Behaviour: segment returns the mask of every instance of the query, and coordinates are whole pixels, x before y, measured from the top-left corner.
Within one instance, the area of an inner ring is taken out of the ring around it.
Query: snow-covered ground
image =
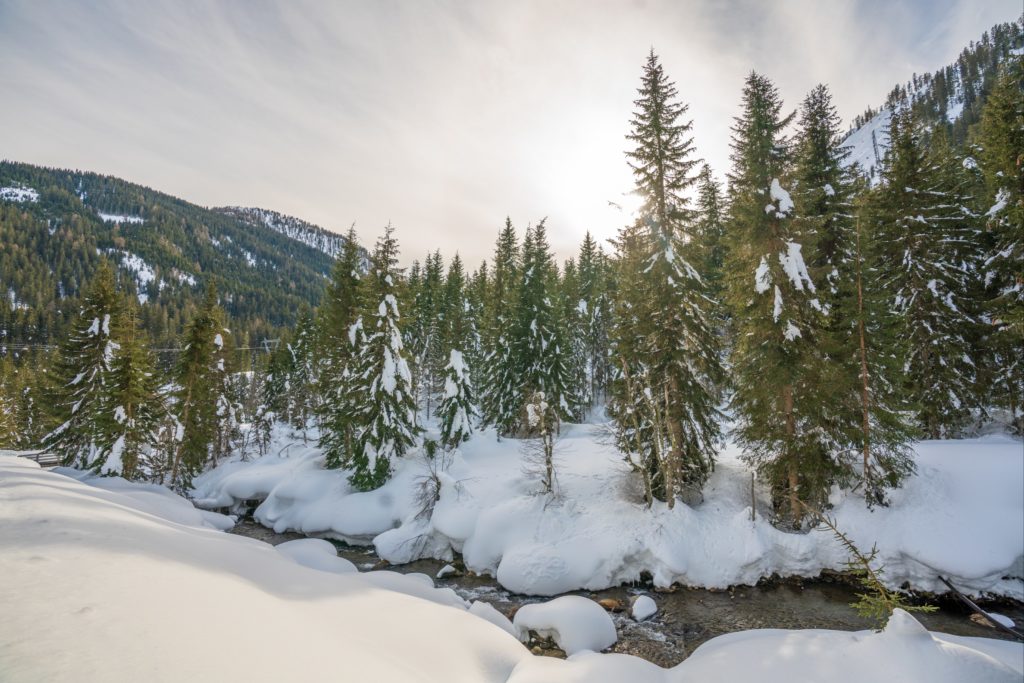
[[[48,472],[24,459],[0,456],[0,675],[8,681],[110,681],[339,680],[552,683],[564,681],[709,682],[753,679],[767,683],[818,680],[840,683],[885,680],[930,683],[1019,681],[1024,669],[1024,647],[1017,643],[928,633],[911,616],[897,611],[884,632],[750,631],[712,639],[676,668],[667,670],[631,656],[599,654],[584,650],[565,661],[531,655],[512,633],[506,620],[482,603],[469,606],[449,590],[432,588],[428,577],[385,572],[357,573],[343,560],[331,557],[327,544],[316,540],[285,544],[282,548],[208,528],[211,516],[183,517],[184,501],[144,485]],[[585,616],[592,606],[564,605],[541,616],[583,640],[594,642],[602,627]]]
[[[460,552],[468,569],[492,575],[508,590],[523,594],[554,595],[577,589],[595,590],[637,580],[648,571],[658,587],[675,583],[712,588],[754,583],[770,575],[816,576],[824,569],[842,569],[849,556],[827,532],[790,533],[774,528],[765,518],[770,512],[767,492],[758,487],[755,520],[751,520],[751,473],[732,446],[722,454],[699,503],[644,507],[639,484],[596,425],[566,425],[558,446],[558,496],[540,495],[540,484],[524,473],[520,441],[497,441],[492,430],[477,435],[457,452],[448,470],[440,473],[440,500],[424,515],[416,493],[430,469],[421,455],[399,461],[394,478],[377,492],[353,492],[345,472],[325,470],[320,452],[280,433],[268,456],[254,460],[226,462],[195,480],[195,504],[211,509],[241,507],[241,501],[262,500],[254,515],[259,522],[279,532],[290,530],[376,546],[379,556],[397,564],[428,556],[447,561]],[[888,584],[942,592],[941,574],[967,593],[1024,597],[1024,444],[1007,436],[988,436],[981,439],[916,443],[918,473],[891,495],[891,506],[869,510],[858,495],[835,492],[831,501],[838,526],[866,551],[876,544]]]

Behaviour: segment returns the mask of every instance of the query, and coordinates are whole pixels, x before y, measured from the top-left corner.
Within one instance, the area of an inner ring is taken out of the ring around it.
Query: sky
[[[224,0],[118,1],[0,0],[0,158],[111,174],[207,206],[238,205],[275,209],[341,233],[354,223],[362,242],[370,246],[387,223],[394,225],[405,264],[439,247],[448,257],[457,251],[472,266],[491,255],[498,230],[508,215],[519,230],[546,217],[551,243],[561,259],[573,254],[587,229],[603,240],[614,235],[625,219],[609,202],[628,205],[632,180],[624,155],[633,101],[647,53],[653,47],[689,109],[697,152],[721,178],[728,169],[729,130],[746,74],[755,69],[775,81],[790,110],[819,82],[830,86],[844,125],[869,106],[878,106],[895,84],[946,65],[993,24],[1020,17],[1020,0],[785,0],[393,1],[360,2]]]

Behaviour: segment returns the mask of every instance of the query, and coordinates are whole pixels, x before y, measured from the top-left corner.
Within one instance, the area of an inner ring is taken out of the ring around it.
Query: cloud
[[[845,119],[881,101],[895,83],[950,62],[969,39],[1020,11],[1015,2],[821,2],[785,0],[779,2],[561,1],[538,3],[486,2],[99,2],[0,2],[0,88],[6,94],[0,113],[0,142],[5,156],[24,161],[111,173],[206,205],[253,204],[293,214],[341,232],[353,221],[368,244],[389,220],[396,225],[405,263],[437,247],[451,255],[457,248],[470,265],[488,256],[506,214],[521,228],[547,215],[553,243],[562,257],[572,254],[586,229],[609,238],[622,220],[607,204],[631,188],[623,154],[632,103],[646,53],[653,45],[690,108],[698,152],[722,175],[727,169],[729,129],[745,75],[754,68],[775,79],[790,109],[818,82],[830,84]]]

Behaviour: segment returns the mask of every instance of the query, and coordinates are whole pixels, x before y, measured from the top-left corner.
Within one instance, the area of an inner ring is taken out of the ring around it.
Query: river
[[[680,587],[669,591],[659,591],[648,585],[625,586],[598,591],[578,591],[574,593],[598,600],[612,600],[626,606],[635,595],[646,594],[655,600],[659,611],[648,621],[638,624],[625,612],[611,612],[620,638],[610,651],[636,655],[661,666],[670,667],[682,661],[701,644],[719,635],[743,630],[765,628],[796,629],[817,628],[852,631],[872,628],[872,622],[860,617],[850,605],[856,598],[856,590],[843,581],[817,579],[801,581],[791,579],[718,591]],[[513,594],[505,590],[491,577],[462,573],[434,580],[436,587],[450,587],[465,600],[482,600],[508,616],[522,605],[551,599]],[[938,612],[914,614],[929,630],[958,635],[1009,639],[1006,634],[970,620],[968,611],[949,597],[937,600]],[[362,572],[385,568],[372,547],[351,546],[333,540],[339,555],[353,562]],[[230,532],[274,544],[305,537],[296,533],[278,534],[249,519],[242,519]],[[446,563],[434,560],[420,560],[406,565],[386,566],[388,570],[404,573],[420,572],[433,578]],[[1024,604],[1003,602],[982,604],[985,609],[1007,615],[1018,624],[1024,624]],[[530,643],[536,653],[557,656],[562,655],[550,642]]]

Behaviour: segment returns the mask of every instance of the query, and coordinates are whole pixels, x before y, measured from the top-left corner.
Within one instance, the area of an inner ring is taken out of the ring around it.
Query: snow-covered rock
[[[638,622],[646,620],[653,616],[657,611],[657,606],[653,599],[646,595],[636,596],[631,605],[631,617]]]
[[[520,639],[527,642],[531,630],[541,637],[552,638],[566,654],[572,655],[585,650],[600,651],[612,646],[618,641],[614,623],[604,608],[594,601],[580,596],[568,595],[543,603],[523,605],[515,614],[513,624],[518,631]]]

